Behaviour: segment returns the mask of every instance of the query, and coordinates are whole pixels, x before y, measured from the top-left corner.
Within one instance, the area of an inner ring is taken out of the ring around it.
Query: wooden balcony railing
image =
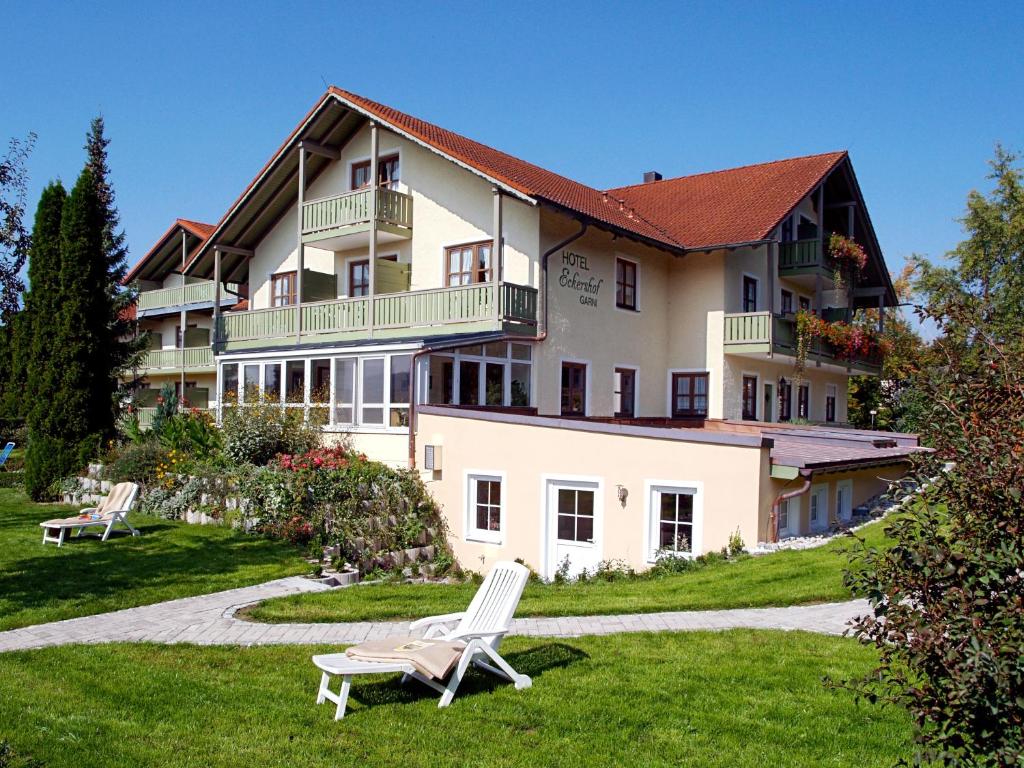
[[[370,195],[374,192],[369,189],[363,189],[305,202],[302,211],[302,237],[307,241],[343,234],[346,228],[370,223]],[[397,228],[412,230],[412,196],[389,189],[377,189],[377,222]]]
[[[798,341],[795,318],[773,315],[769,312],[725,314],[723,340],[725,353],[766,353],[773,352],[786,355],[796,355]],[[877,356],[860,357],[852,361],[845,360],[829,342],[816,338],[809,342],[808,359],[817,359],[842,365],[848,364],[860,368],[878,368],[883,361]]]
[[[786,271],[807,269],[815,267],[828,267],[828,259],[823,254],[820,240],[816,238],[779,243],[779,262],[778,267],[781,272]]]
[[[178,349],[151,350],[146,352],[141,365],[146,371],[193,369],[214,369],[214,354],[210,346]]]
[[[531,287],[501,282],[497,287],[490,283],[447,288],[384,294],[373,297],[373,330],[390,331],[408,329],[411,335],[437,333],[457,333],[460,325],[494,320],[525,325],[536,325],[537,291]],[[370,331],[369,297],[355,297],[302,305],[302,338],[315,342],[320,335]],[[286,337],[296,334],[296,312],[294,306],[232,313],[222,315],[219,338],[223,344]]]
[[[196,304],[212,303],[215,298],[215,287],[213,281],[196,281],[179,286],[139,292],[137,300],[137,308],[140,312]],[[238,285],[231,283],[221,293],[222,304],[229,301],[233,303],[237,300]]]

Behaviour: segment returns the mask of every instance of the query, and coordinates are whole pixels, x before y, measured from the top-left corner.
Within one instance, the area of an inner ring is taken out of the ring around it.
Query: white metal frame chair
[[[43,530],[42,544],[49,542],[56,543],[59,548],[64,542],[68,531],[76,529],[76,537],[81,535],[86,528],[101,526],[105,528],[100,539],[105,542],[109,537],[115,525],[120,523],[127,527],[133,536],[139,536],[140,532],[128,522],[127,516],[133,506],[140,488],[136,483],[124,482],[114,486],[106,497],[102,499],[96,507],[82,509],[77,517],[52,520],[39,523]]]
[[[448,707],[471,664],[514,683],[516,689],[529,688],[533,683],[527,675],[517,673],[498,651],[502,639],[510,629],[513,616],[529,576],[529,569],[517,563],[504,561],[496,563],[481,585],[466,611],[421,619],[410,624],[411,631],[426,629],[422,638],[464,642],[466,646],[455,668],[449,675],[447,683],[429,678],[417,671],[411,663],[402,661],[375,662],[352,659],[344,653],[312,656],[313,662],[322,672],[316,703],[321,705],[326,699],[336,703],[335,721],[344,717],[352,676],[362,674],[403,673],[402,682],[413,678],[442,694],[438,707]],[[340,693],[336,694],[329,688],[332,675],[342,677]]]

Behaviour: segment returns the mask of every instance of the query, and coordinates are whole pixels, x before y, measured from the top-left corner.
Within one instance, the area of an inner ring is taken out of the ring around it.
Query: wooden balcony
[[[137,300],[137,313],[139,317],[163,315],[186,309],[212,309],[215,298],[215,286],[213,281],[200,280],[188,282],[183,286],[165,288],[139,292]],[[221,306],[231,306],[239,299],[232,293],[237,292],[238,286],[234,284],[228,284],[227,289],[221,291]]]
[[[726,314],[724,318],[724,353],[751,356],[767,356],[780,355],[795,358],[797,351],[797,336],[795,318],[782,316],[774,316],[768,312]],[[843,359],[829,343],[815,338],[808,349],[807,358],[809,364],[820,363],[834,365],[846,368],[852,372],[876,375],[880,372],[882,361],[876,358]]]
[[[376,218],[380,241],[409,238],[412,231],[412,197],[407,194],[384,188],[374,191],[367,188],[304,202],[302,210],[302,240],[309,243],[342,238],[367,232],[370,228],[371,218],[371,194],[376,194]],[[333,243],[336,250],[345,248],[348,244],[344,242]]]
[[[508,283],[484,284],[384,294],[373,297],[373,322],[370,324],[370,299],[366,297],[347,298],[301,305],[302,329],[300,344],[377,339],[414,338],[495,331],[530,334],[535,331],[537,311],[537,292],[535,288]],[[223,314],[218,335],[221,352],[295,342],[297,338],[297,312],[294,306]]]
[[[141,367],[146,374],[167,373],[172,373],[183,369],[187,372],[215,372],[215,365],[213,351],[209,345],[201,347],[187,347],[183,349],[168,349],[150,350],[145,353]]]

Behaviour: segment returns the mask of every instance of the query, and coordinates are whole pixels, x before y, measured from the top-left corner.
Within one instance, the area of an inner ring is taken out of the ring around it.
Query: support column
[[[221,318],[220,303],[221,293],[221,253],[219,249],[214,247],[214,274],[215,290],[213,315],[214,327],[214,343],[215,347],[220,342],[221,326],[220,320]]]
[[[778,245],[777,241],[771,241],[766,245],[767,257],[767,289],[768,293],[767,300],[767,305],[770,315],[774,318],[775,312],[776,280],[777,268],[776,270]]]
[[[500,295],[503,266],[503,204],[501,191],[496,187],[491,189],[493,194],[493,226],[494,240],[491,255],[491,269],[493,304],[493,311],[495,320],[500,322],[502,309]]]
[[[299,155],[298,174],[297,217],[297,255],[295,320],[296,334],[296,343],[301,343],[302,325],[303,279],[304,267],[304,245],[302,236],[303,224],[303,211],[305,187],[305,160],[306,152],[300,143],[298,150]]]
[[[370,224],[369,235],[368,280],[367,312],[368,324],[371,337],[375,323],[374,310],[374,302],[376,290],[375,281],[377,251],[378,217],[379,164],[379,129],[376,121],[370,121],[370,136],[371,140],[369,202],[369,210]]]
[[[878,298],[878,313],[879,311],[878,329],[879,333],[883,333],[885,329],[885,308],[884,301],[885,297],[883,292]]]
[[[180,351],[178,353],[181,370],[180,384],[181,396],[183,398],[185,394],[186,376],[184,356],[185,340],[185,336],[187,329],[187,311],[185,308],[185,290],[186,284],[185,273],[185,269],[187,258],[187,234],[183,228],[182,233],[181,268],[181,307],[179,323],[180,325],[180,333],[177,345]]]

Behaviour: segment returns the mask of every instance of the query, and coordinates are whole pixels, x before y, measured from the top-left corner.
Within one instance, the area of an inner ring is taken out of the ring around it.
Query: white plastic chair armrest
[[[465,616],[464,612],[454,613],[436,616],[426,617],[415,621],[411,623],[409,628],[413,630],[438,624],[445,624],[459,621]]]
[[[458,641],[480,639],[486,639],[503,636],[511,630],[509,626],[504,628],[495,628],[481,631],[479,630],[459,633],[453,632],[446,635],[445,639],[449,641]]]
[[[88,508],[80,509],[79,515],[83,515],[92,513],[97,511],[99,507],[92,507]]]

